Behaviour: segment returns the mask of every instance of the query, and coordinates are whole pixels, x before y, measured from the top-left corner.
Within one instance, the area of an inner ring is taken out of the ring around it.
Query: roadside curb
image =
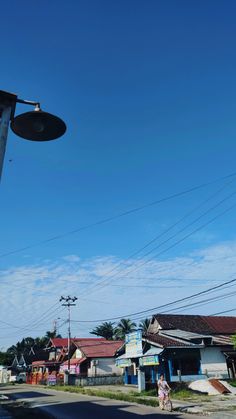
[[[173,412],[193,414],[201,416],[209,416],[215,419],[236,419],[236,415],[233,411],[220,409],[216,405],[214,410],[212,406],[207,406],[206,403],[202,402],[172,399],[173,408]],[[115,397],[106,397],[106,395],[96,394],[89,394],[89,391],[84,393],[69,391],[59,390],[58,388],[54,388],[54,386],[43,386],[44,390],[47,390],[58,393],[62,392],[64,393],[83,396],[88,396],[97,397],[102,399],[107,398],[111,400],[118,400],[131,403],[131,404],[147,406],[148,407],[153,407],[159,409],[157,405],[155,406],[150,404],[149,406],[145,403],[148,399],[157,401],[157,397],[151,396],[140,397],[139,402],[134,399],[132,400],[126,400],[117,397],[117,393],[109,392],[114,394]],[[34,388],[42,388],[42,386],[38,385],[34,385]],[[9,415],[6,419],[10,419]],[[39,406],[33,406],[37,408]],[[31,385],[26,385],[29,386],[31,387]],[[90,389],[93,390],[93,387]],[[2,419],[1,415],[0,419]]]

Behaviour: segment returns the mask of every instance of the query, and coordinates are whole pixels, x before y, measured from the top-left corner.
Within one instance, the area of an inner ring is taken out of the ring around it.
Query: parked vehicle
[[[26,383],[26,373],[24,372],[19,373],[16,377],[16,382],[19,383]]]
[[[10,378],[10,383],[25,383],[26,381],[26,373],[24,372],[22,372],[17,375],[11,375]]]

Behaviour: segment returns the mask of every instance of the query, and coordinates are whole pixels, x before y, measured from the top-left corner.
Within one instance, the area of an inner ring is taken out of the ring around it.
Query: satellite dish
[[[16,135],[28,140],[35,141],[48,141],[56,139],[60,137],[65,133],[66,129],[66,125],[63,120],[58,117],[46,112],[42,111],[40,108],[36,107],[34,111],[27,112],[19,115],[14,118],[11,123],[11,129]]]

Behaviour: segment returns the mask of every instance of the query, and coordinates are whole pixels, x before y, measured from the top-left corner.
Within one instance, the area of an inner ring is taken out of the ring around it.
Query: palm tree
[[[50,339],[57,338],[61,338],[61,335],[56,333],[55,329],[54,331],[47,331],[43,337],[39,339],[41,340],[41,342],[40,346],[43,348],[47,345],[50,340]]]
[[[142,332],[143,333],[147,333],[148,328],[150,323],[150,319],[146,318],[146,319],[141,320],[139,324],[139,328]]]
[[[126,319],[124,318],[120,320],[115,330],[115,335],[117,339],[121,339],[123,340],[125,339],[125,335],[131,333],[135,331],[137,326],[136,325],[131,319]]]
[[[25,339],[22,339],[22,341],[18,341],[15,345],[13,345],[9,348],[7,349],[7,353],[12,354],[10,355],[15,355],[19,356],[25,352],[26,347],[25,343]]]
[[[115,331],[113,325],[115,324],[111,322],[103,322],[102,324],[98,326],[89,333],[94,335],[103,337],[108,340],[113,340],[114,334]]]

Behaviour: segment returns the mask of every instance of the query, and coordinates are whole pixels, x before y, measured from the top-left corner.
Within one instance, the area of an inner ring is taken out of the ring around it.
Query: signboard
[[[159,362],[158,355],[151,355],[149,356],[148,356],[140,358],[139,362],[141,366],[146,366],[159,365]]]
[[[142,346],[142,332],[140,331],[135,331],[135,332],[128,334],[125,337],[125,350],[126,356],[132,358],[139,357],[143,355]]]
[[[56,385],[57,381],[56,379],[56,375],[55,374],[51,374],[48,376],[47,383],[48,381],[48,385]]]
[[[131,360],[126,358],[121,358],[123,359],[116,359],[116,366],[122,368],[131,366]]]

